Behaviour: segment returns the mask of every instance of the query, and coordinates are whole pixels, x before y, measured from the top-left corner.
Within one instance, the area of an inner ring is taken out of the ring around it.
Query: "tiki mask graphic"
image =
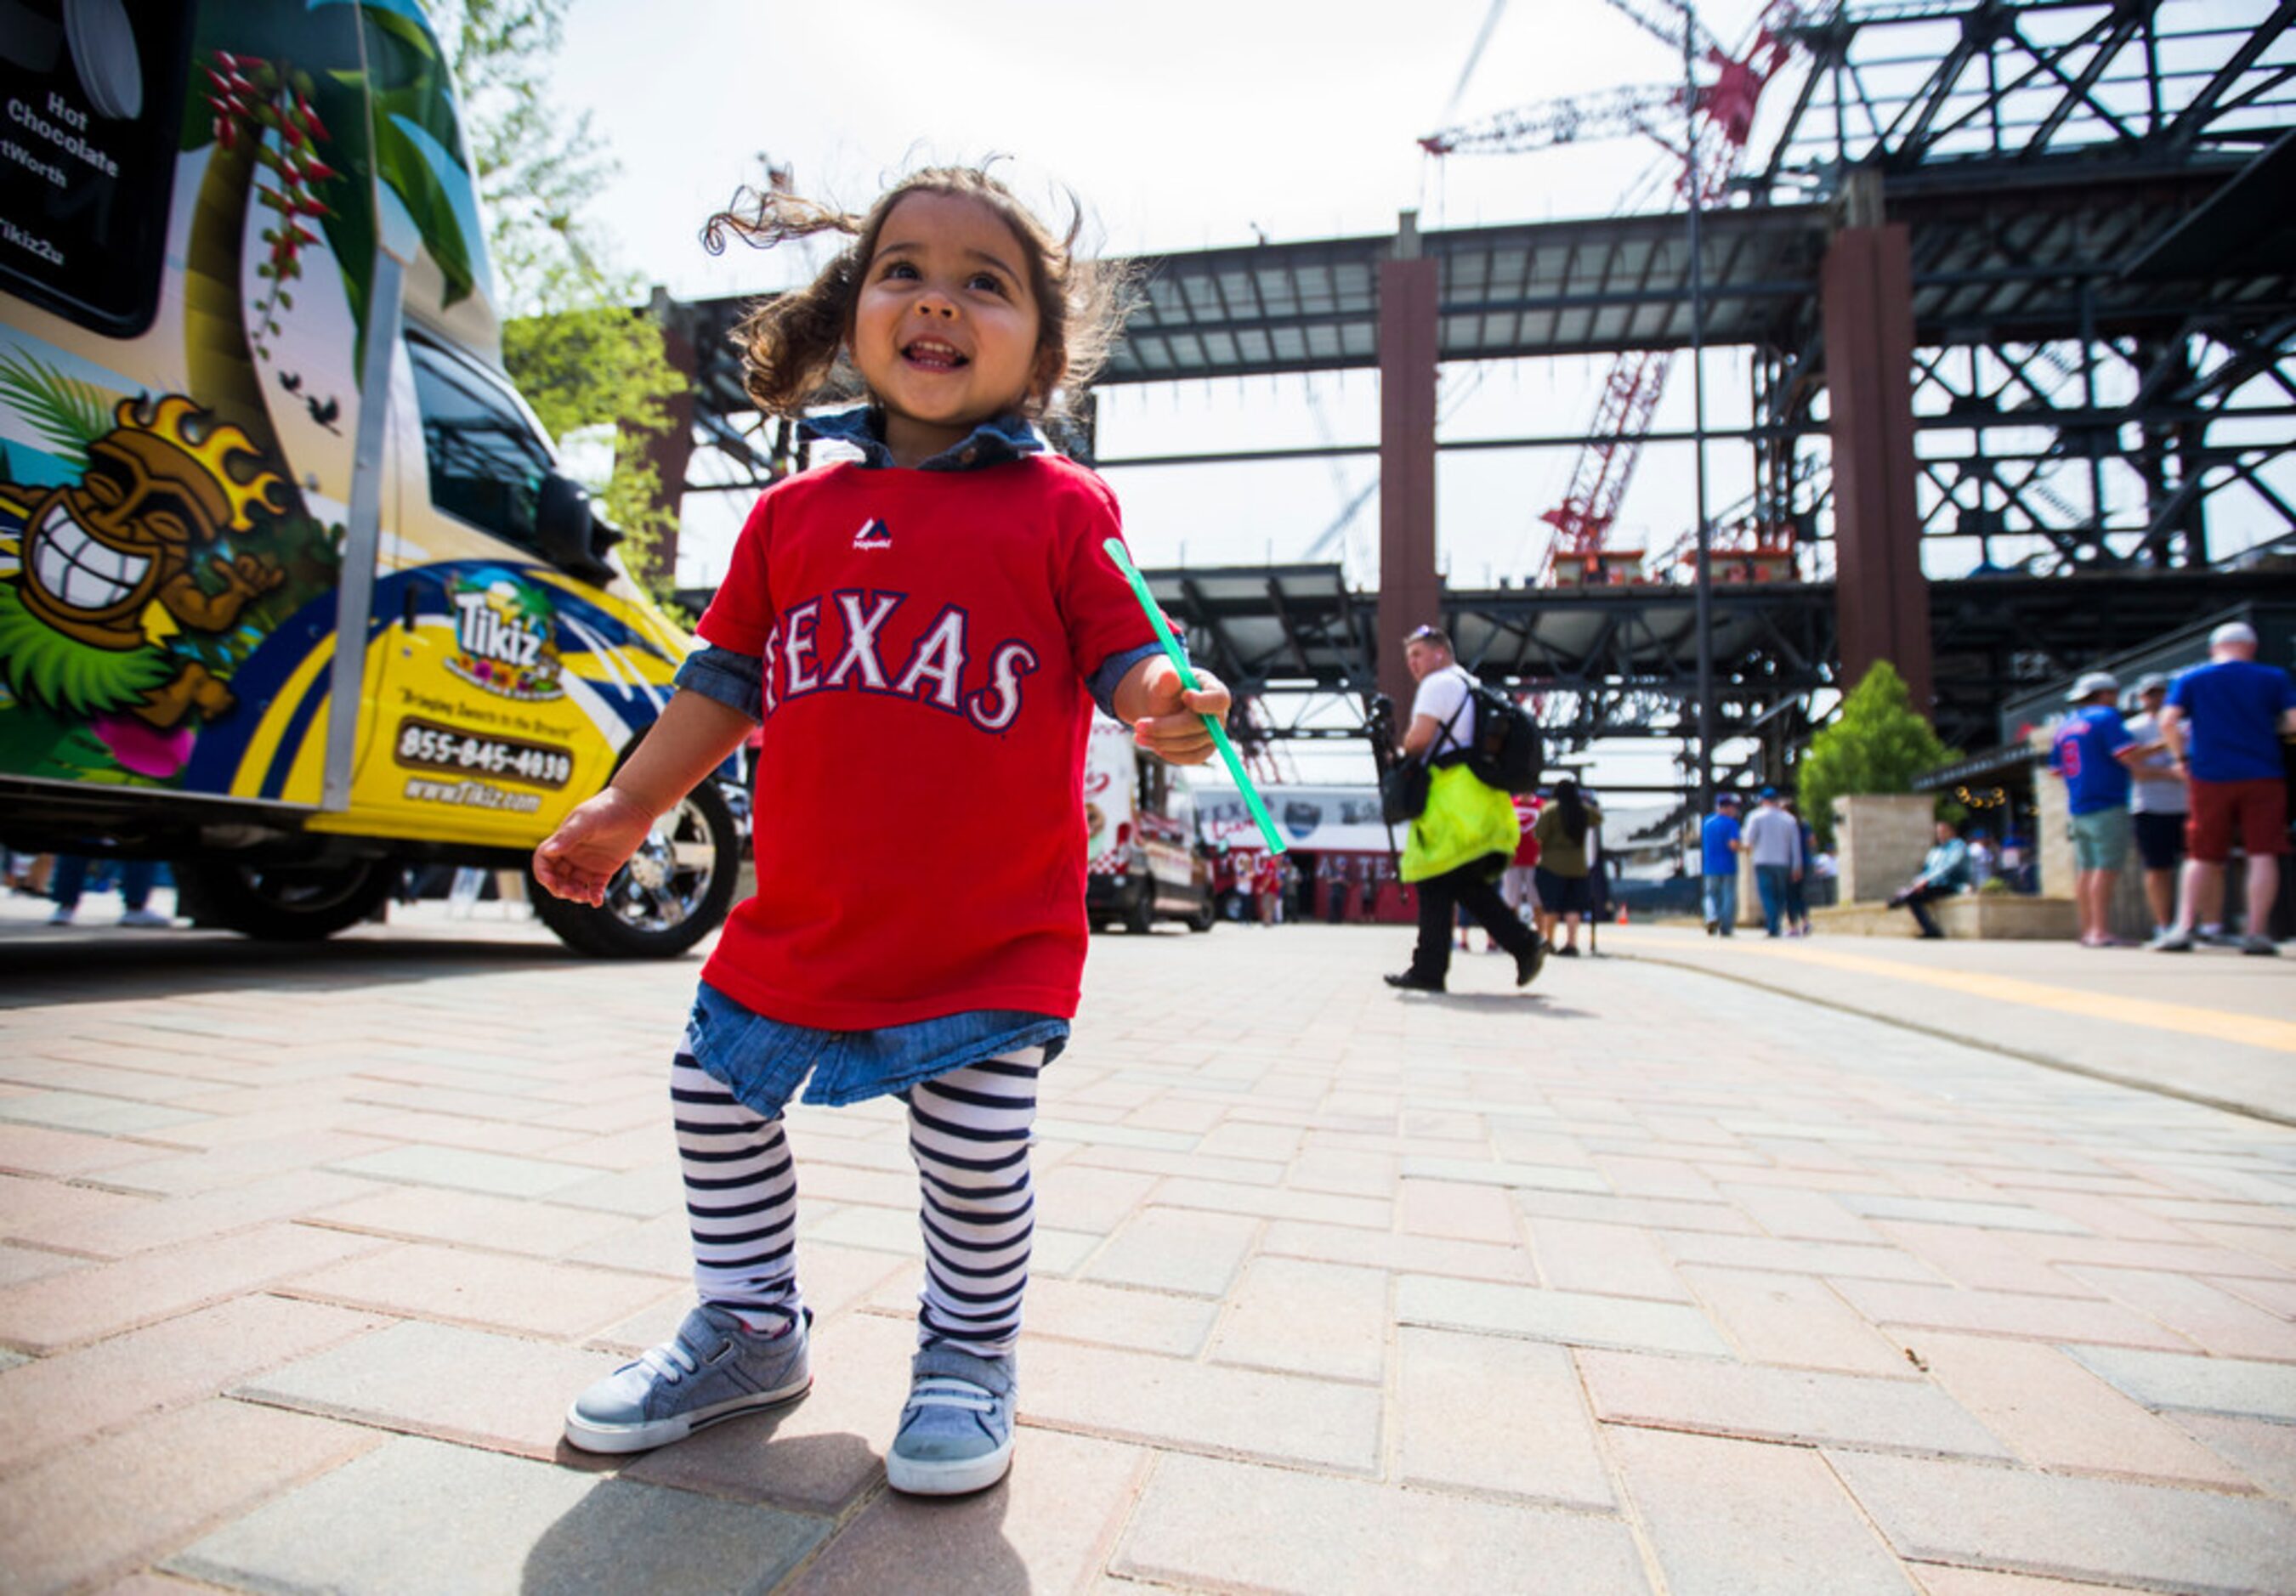
[[[170,396],[152,405],[123,400],[115,413],[116,429],[90,443],[82,479],[50,490],[34,504],[27,520],[14,587],[0,587],[0,659],[18,696],[73,716],[134,715],[157,728],[175,727],[194,711],[210,720],[232,708],[234,696],[202,664],[174,656],[163,641],[176,633],[221,633],[234,625],[246,604],[285,580],[278,568],[250,553],[226,559],[217,548],[228,533],[250,531],[255,511],[279,512],[271,496],[281,479],[260,469],[260,451],[239,429],[217,423],[187,399]]]

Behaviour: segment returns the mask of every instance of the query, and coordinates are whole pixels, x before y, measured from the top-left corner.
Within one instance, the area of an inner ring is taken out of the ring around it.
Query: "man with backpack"
[[[1515,961],[1517,986],[1528,985],[1538,973],[1545,953],[1538,934],[1510,912],[1494,884],[1507,867],[1520,840],[1520,826],[1508,792],[1479,777],[1470,756],[1487,752],[1495,733],[1510,731],[1496,716],[1513,712],[1503,703],[1495,710],[1478,703],[1478,683],[1456,661],[1449,635],[1438,626],[1422,626],[1404,640],[1406,664],[1418,685],[1398,753],[1428,767],[1427,794],[1423,810],[1412,820],[1400,865],[1400,878],[1416,887],[1418,937],[1411,966],[1384,980],[1398,989],[1440,993],[1446,988],[1455,908],[1465,910]]]

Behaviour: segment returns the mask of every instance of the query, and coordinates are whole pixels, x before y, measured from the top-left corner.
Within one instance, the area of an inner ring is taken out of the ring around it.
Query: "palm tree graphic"
[[[185,348],[191,390],[204,406],[275,448],[256,365],[292,307],[308,249],[324,237],[359,331],[352,370],[362,369],[378,241],[370,175],[403,205],[447,284],[443,309],[472,293],[485,266],[483,240],[469,234],[451,193],[467,184],[467,158],[451,77],[437,39],[412,0],[239,0],[229,6],[204,6],[179,147],[209,151],[186,247]],[[242,247],[252,207],[266,213],[259,233],[266,257],[254,267],[260,291],[251,303],[245,296]]]

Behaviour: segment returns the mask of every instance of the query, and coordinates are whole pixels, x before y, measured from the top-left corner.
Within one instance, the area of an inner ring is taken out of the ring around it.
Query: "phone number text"
[[[573,772],[573,756],[566,749],[492,736],[480,736],[412,717],[399,722],[395,749],[396,762],[406,767],[459,772],[482,772],[554,790],[565,785]]]

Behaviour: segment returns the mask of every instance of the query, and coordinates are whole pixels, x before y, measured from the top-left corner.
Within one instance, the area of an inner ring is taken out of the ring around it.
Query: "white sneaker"
[[[73,925],[76,916],[76,906],[59,905],[53,911],[46,922],[51,926],[62,927]]]
[[[2170,928],[2161,932],[2145,945],[2150,951],[2167,953],[2189,953],[2194,946],[2193,934],[2176,928]]]
[[[142,907],[124,911],[118,922],[121,927],[160,929],[173,929],[175,923],[172,918],[147,907]]]

